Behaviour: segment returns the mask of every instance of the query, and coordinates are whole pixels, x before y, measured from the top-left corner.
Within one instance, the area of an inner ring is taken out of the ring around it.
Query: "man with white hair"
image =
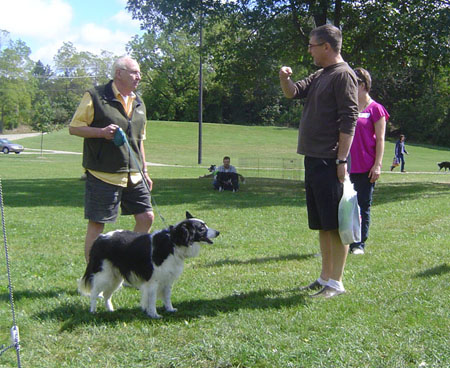
[[[149,232],[154,219],[150,195],[142,180],[146,180],[151,191],[152,183],[147,171],[144,146],[146,126],[146,111],[144,103],[135,92],[141,79],[139,64],[129,56],[122,56],[114,62],[112,73],[113,79],[106,84],[92,88],[85,93],[74,115],[69,127],[70,134],[84,138],[83,159],[83,167],[86,171],[85,204],[85,217],[88,221],[85,243],[85,257],[88,262],[90,250],[95,239],[103,232],[105,223],[115,222],[119,212],[119,204],[123,215],[134,215],[135,219],[134,231],[145,233]],[[125,134],[132,150],[130,155],[128,145],[116,146],[113,141],[114,135],[120,127]],[[144,177],[139,174],[142,170]],[[135,155],[135,160],[130,156]]]

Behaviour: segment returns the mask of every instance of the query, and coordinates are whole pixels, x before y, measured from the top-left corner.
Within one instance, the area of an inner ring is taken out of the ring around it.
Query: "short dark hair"
[[[331,47],[336,53],[340,53],[342,45],[342,33],[340,29],[330,24],[326,24],[315,28],[310,32],[310,37],[315,37],[318,42],[325,42],[329,43]]]
[[[230,157],[228,156],[226,156],[222,159],[225,160],[230,160],[231,161]]]
[[[364,84],[365,88],[367,92],[370,92],[371,88],[372,82],[370,74],[367,70],[364,69],[359,67],[354,70],[359,84]]]

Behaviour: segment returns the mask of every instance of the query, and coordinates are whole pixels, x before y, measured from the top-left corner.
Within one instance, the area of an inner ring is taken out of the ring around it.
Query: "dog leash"
[[[2,223],[3,239],[4,243],[6,266],[7,270],[8,282],[9,295],[12,318],[13,325],[10,331],[12,344],[5,348],[3,344],[1,347],[0,356],[7,350],[11,348],[15,348],[17,360],[18,368],[21,368],[20,351],[20,346],[19,329],[16,323],[16,319],[14,302],[13,289],[12,283],[10,266],[6,233],[5,217],[4,213],[3,192],[1,178],[0,179],[0,204]]]
[[[149,194],[154,207],[155,207],[156,211],[161,219],[165,226],[168,227],[168,226],[157,205],[153,195],[151,194],[151,190],[145,177],[134,153],[132,150],[127,138],[123,130],[119,127],[115,132],[113,140],[114,144],[119,147],[125,144],[126,145],[131,156],[140,173],[145,186]]]

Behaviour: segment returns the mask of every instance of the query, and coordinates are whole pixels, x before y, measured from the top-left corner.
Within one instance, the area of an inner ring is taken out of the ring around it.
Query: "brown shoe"
[[[345,293],[345,291],[340,291],[333,288],[329,286],[325,286],[322,290],[315,294],[311,295],[312,298],[317,298],[315,297],[324,298],[331,298]]]
[[[322,286],[316,279],[314,282],[309,285],[301,287],[300,288],[299,290],[301,291],[318,290],[322,288],[323,288],[323,284]]]

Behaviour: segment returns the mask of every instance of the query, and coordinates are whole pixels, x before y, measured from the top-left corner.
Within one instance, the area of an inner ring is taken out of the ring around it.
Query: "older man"
[[[144,146],[146,122],[146,111],[144,103],[134,92],[138,86],[141,79],[140,69],[138,63],[127,55],[115,61],[112,72],[114,78],[105,85],[94,87],[85,93],[77,110],[74,115],[69,127],[70,134],[84,138],[83,160],[82,164],[87,174],[85,193],[85,217],[88,221],[87,231],[85,241],[85,257],[88,262],[90,250],[95,239],[103,232],[105,223],[116,221],[120,205],[123,215],[134,215],[135,219],[134,232],[149,232],[154,219],[150,195],[142,180],[147,180],[150,190],[152,186],[152,182],[147,172]],[[130,154],[128,145],[116,146],[113,141],[114,135],[120,127],[125,133],[132,152]],[[142,179],[139,168],[145,174]],[[135,160],[130,156],[135,155]]]
[[[279,73],[281,88],[287,98],[306,98],[305,104],[299,128],[299,139],[297,153],[305,155],[305,183],[309,228],[319,231],[319,239],[322,258],[322,270],[319,278],[311,284],[301,289],[306,290],[321,290],[313,296],[328,298],[336,296],[345,292],[342,280],[349,245],[342,244],[338,230],[338,207],[343,189],[343,182],[347,172],[347,160],[358,116],[357,80],[353,71],[344,61],[340,53],[342,42],[340,29],[328,24],[311,30],[308,49],[316,65],[322,68],[308,77],[295,83],[290,79],[292,72],[291,68],[286,66],[281,68]]]

